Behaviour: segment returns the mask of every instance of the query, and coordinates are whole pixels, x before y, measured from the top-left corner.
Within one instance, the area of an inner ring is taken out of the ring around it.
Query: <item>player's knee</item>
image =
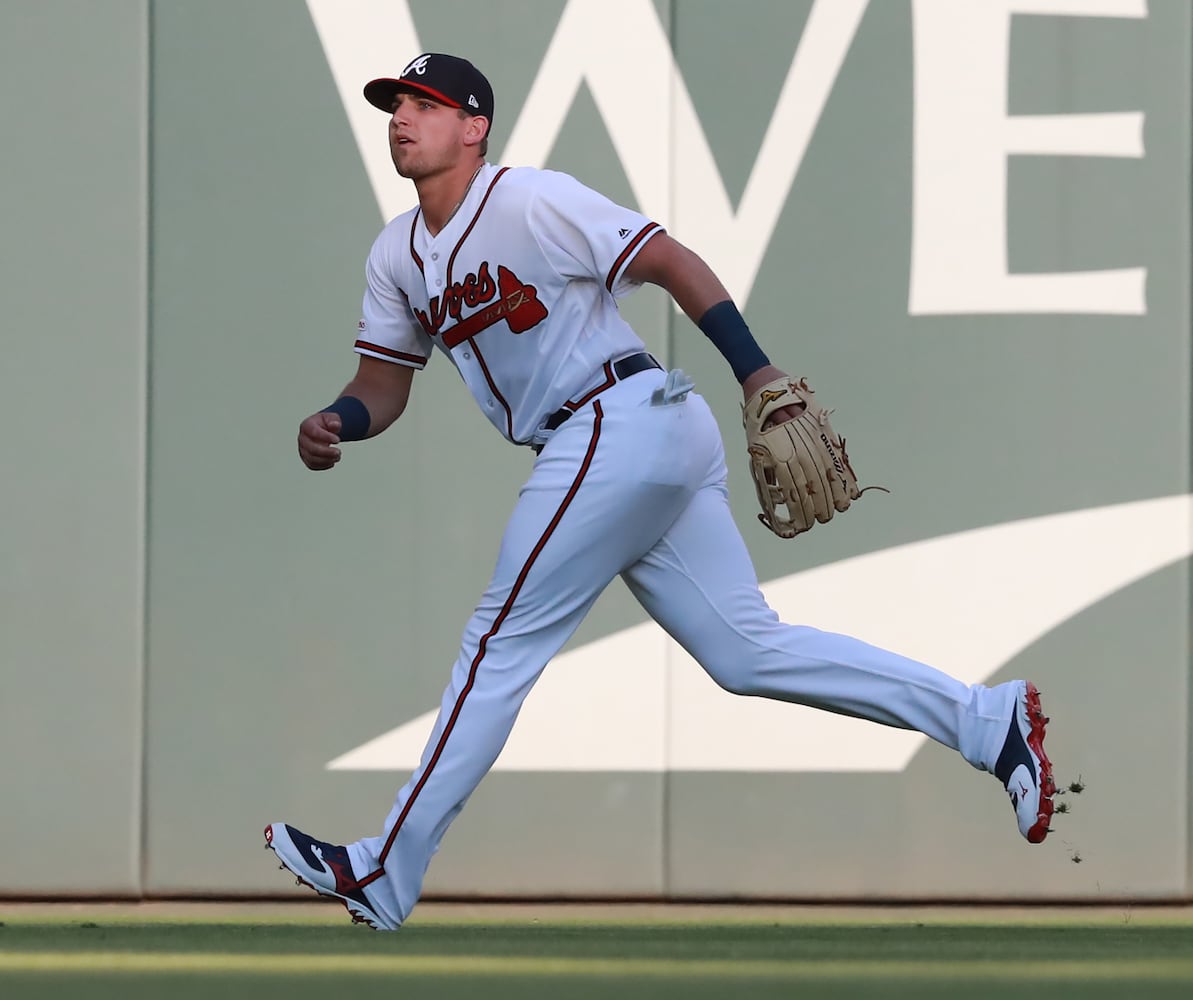
[[[728,693],[743,696],[750,696],[758,694],[759,690],[754,673],[740,662],[703,662],[703,667],[714,682]]]

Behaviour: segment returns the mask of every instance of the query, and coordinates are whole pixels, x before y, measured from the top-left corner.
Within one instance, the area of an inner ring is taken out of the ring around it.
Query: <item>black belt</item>
[[[652,355],[646,352],[640,352],[621,359],[605,366],[607,378],[605,383],[570,407],[565,405],[547,417],[543,426],[545,430],[553,431],[569,419],[577,409],[600,392],[609,387],[616,381],[620,381],[640,372],[652,369],[661,369],[662,367]]]
[[[576,401],[568,404],[549,415],[543,425],[544,430],[553,431],[563,424],[583,405],[617,382],[643,371],[654,369],[662,369],[662,365],[648,352],[640,352],[611,363],[607,362],[603,365],[606,377],[605,381]],[[530,445],[536,453],[541,451],[542,445]]]

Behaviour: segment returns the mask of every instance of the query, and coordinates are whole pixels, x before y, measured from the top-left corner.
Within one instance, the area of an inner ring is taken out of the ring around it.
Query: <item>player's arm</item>
[[[685,313],[704,333],[729,363],[747,399],[761,386],[785,376],[784,372],[773,365],[759,346],[723,284],[702,258],[666,233],[661,233],[649,239],[626,269],[626,275],[634,281],[655,284],[665,289]]]
[[[380,434],[401,416],[408,402],[415,368],[362,355],[355,376],[344,388],[335,402],[325,409],[306,418],[300,426],[298,441],[299,454],[305,465],[312,470],[331,469],[341,458],[340,441],[360,440]]]

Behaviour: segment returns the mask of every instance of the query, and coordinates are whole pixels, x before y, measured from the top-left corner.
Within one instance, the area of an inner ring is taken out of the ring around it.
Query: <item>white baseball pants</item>
[[[961,682],[933,668],[852,638],[781,622],[762,597],[750,558],[728,507],[725,460],[719,430],[705,401],[693,392],[680,402],[654,406],[651,393],[663,384],[664,372],[652,368],[611,386],[554,432],[533,467],[506,528],[492,580],[469,623],[420,766],[400,792],[379,836],[348,845],[356,875],[385,870],[368,885],[369,897],[398,924],[408,917],[420,894],[426,870],[449,824],[499,756],[530,688],[612,579],[619,574],[650,614],[726,691],[787,701],[916,731],[958,751],[977,768],[990,769],[1004,739],[1013,704],[1004,691]]]

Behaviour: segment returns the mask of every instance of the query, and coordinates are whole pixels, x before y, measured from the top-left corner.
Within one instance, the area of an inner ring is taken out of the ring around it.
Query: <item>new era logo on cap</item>
[[[471,62],[460,57],[441,53],[424,53],[411,61],[397,78],[381,78],[370,81],[364,88],[364,97],[374,106],[388,113],[392,112],[395,93],[404,90],[425,94],[435,100],[454,108],[467,108],[492,121],[494,106],[493,92],[488,80]]]

